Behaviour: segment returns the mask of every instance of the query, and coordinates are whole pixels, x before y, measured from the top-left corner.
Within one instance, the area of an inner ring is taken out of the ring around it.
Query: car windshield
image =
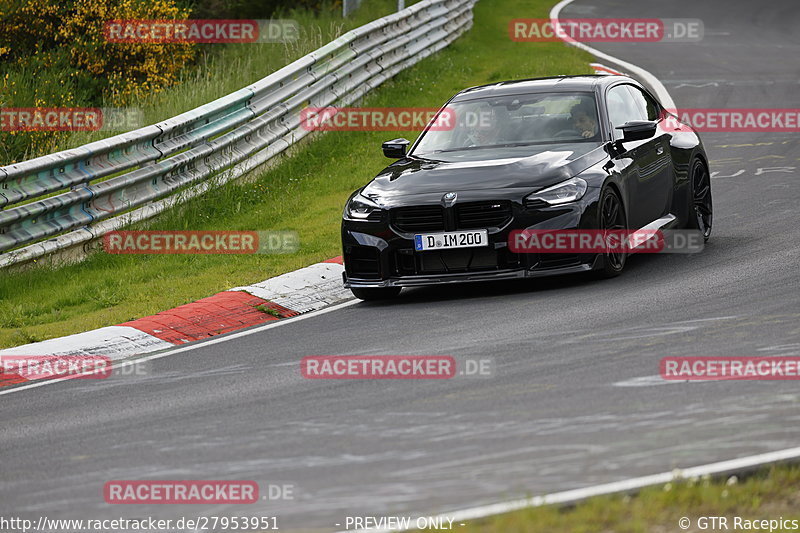
[[[510,148],[533,145],[599,141],[599,123],[594,95],[590,93],[553,92],[522,95],[512,95],[463,101],[449,104],[423,134],[412,154],[419,157],[433,157],[438,153],[473,151],[487,149]]]

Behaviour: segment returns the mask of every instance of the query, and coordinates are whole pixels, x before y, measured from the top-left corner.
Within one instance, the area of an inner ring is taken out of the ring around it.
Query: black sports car
[[[667,111],[644,87],[631,78],[620,76],[563,76],[551,78],[501,82],[462,90],[447,103],[409,150],[410,141],[399,139],[382,143],[385,156],[398,159],[350,197],[343,212],[342,237],[345,270],[344,282],[359,299],[374,299],[397,295],[402,287],[471,281],[506,279],[591,271],[607,278],[621,273],[628,255],[611,249],[605,253],[514,253],[509,246],[510,232],[522,229],[696,229],[707,241],[712,225],[712,204],[708,161],[698,134]]]

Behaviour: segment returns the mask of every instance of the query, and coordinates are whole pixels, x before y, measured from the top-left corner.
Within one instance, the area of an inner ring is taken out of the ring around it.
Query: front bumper
[[[512,217],[501,227],[488,228],[489,242],[487,247],[418,252],[414,250],[414,233],[401,231],[394,224],[390,212],[379,222],[343,220],[342,227],[343,256],[345,268],[343,279],[345,287],[360,288],[406,287],[527,278],[585,272],[598,268],[598,254],[513,254],[508,247],[510,231],[525,229],[588,229],[597,227],[596,209],[599,190],[591,188],[580,201],[562,206],[532,209],[524,206],[521,201],[512,203]],[[448,231],[464,228],[448,227]]]
[[[490,272],[459,273],[425,276],[406,276],[377,281],[354,278],[348,278],[346,272],[342,273],[345,287],[351,288],[412,287],[438,285],[453,283],[460,283],[490,281],[506,280],[541,277],[588,272],[596,268],[600,257],[596,257],[591,263],[582,263],[565,267],[501,270]]]

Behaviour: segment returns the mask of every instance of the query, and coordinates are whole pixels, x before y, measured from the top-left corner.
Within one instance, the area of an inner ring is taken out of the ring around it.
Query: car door
[[[644,144],[649,147],[647,153],[641,154],[642,160],[637,188],[637,197],[641,205],[644,219],[636,228],[640,227],[668,214],[674,188],[674,171],[671,156],[670,142],[671,136],[663,127],[663,118],[660,106],[647,94],[639,88],[632,85],[627,86],[644,120],[652,121],[657,123],[655,136]],[[644,145],[638,149],[643,150]]]
[[[632,230],[640,228],[663,215],[669,198],[664,196],[664,182],[670,171],[669,158],[670,151],[663,131],[659,127],[655,136],[649,139],[627,142],[623,146],[624,150],[614,158],[622,179],[629,226]],[[606,102],[611,130],[614,140],[622,140],[623,133],[616,128],[630,121],[639,120],[649,120],[646,110],[637,100],[636,90],[643,95],[639,89],[629,84],[619,84],[607,89]]]

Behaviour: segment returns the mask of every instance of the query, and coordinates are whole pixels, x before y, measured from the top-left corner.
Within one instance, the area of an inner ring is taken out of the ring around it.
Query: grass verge
[[[256,282],[340,254],[339,222],[344,201],[352,191],[366,183],[388,162],[380,152],[380,142],[398,136],[414,137],[414,132],[329,132],[302,146],[290,157],[282,157],[278,164],[245,183],[228,184],[166,213],[139,229],[168,230],[294,230],[300,234],[300,251],[285,255],[171,255],[133,256],[96,253],[81,263],[57,268],[42,266],[24,271],[0,273],[0,348],[32,342],[115,324],[177,306],[235,286]],[[476,5],[474,28],[448,48],[405,71],[369,95],[361,105],[377,107],[437,107],[462,88],[494,81],[552,75],[589,73],[590,55],[559,43],[514,43],[506,31],[511,17],[546,17],[554,0],[483,0]],[[226,93],[253,81],[245,76],[233,84],[226,80]]]
[[[740,481],[734,477],[722,480],[698,479],[647,488],[634,495],[620,495],[595,497],[575,505],[566,507],[549,506],[527,509],[472,522],[457,528],[460,533],[485,533],[492,532],[515,533],[551,532],[566,533],[658,533],[713,531],[764,531],[772,533],[800,530],[800,466],[775,466],[760,470]],[[789,522],[766,524],[758,523],[754,525],[754,521],[782,520]],[[724,528],[718,518],[714,524],[709,517],[724,517],[727,521]],[[688,527],[684,528],[678,523],[682,519],[688,519]]]

